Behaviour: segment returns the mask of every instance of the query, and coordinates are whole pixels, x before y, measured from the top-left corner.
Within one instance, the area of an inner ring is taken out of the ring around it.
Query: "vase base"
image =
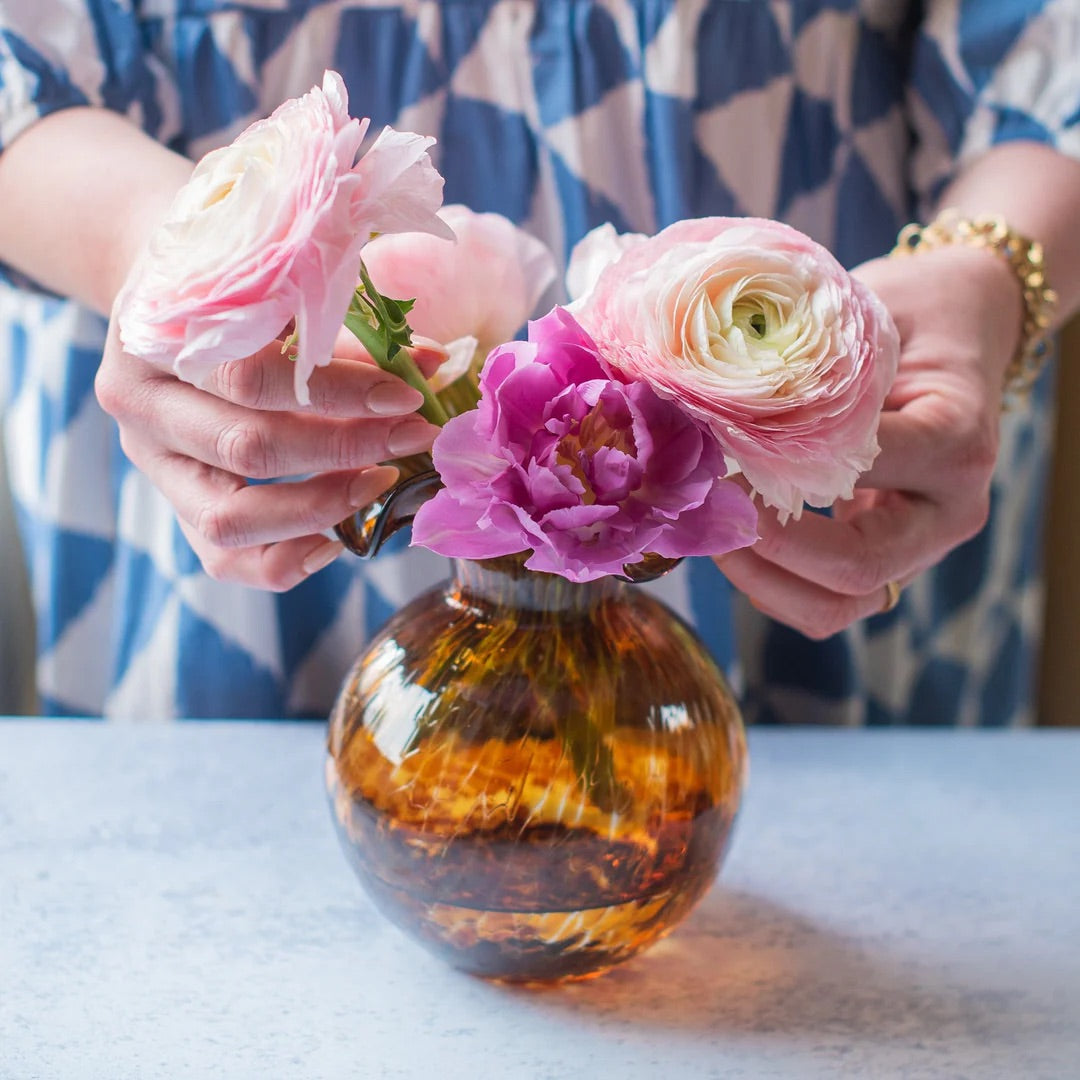
[[[357,867],[367,890],[383,913],[427,948],[455,968],[482,978],[514,984],[547,984],[595,977],[626,961],[670,931],[708,888],[708,881],[692,891],[666,892],[603,907],[566,911],[527,912],[483,909],[421,900],[389,885]]]

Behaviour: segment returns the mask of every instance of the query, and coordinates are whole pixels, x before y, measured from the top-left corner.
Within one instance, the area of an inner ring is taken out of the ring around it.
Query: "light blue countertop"
[[[313,724],[181,724],[165,727],[0,721],[0,1076],[5,1080],[248,1080],[504,1080],[896,1077],[905,1080],[1075,1080],[1080,1077],[1080,734],[759,730],[751,734],[751,786],[721,883],[672,938],[601,979],[542,991],[504,988],[455,973],[403,937],[372,908],[338,850],[322,789],[323,731]]]

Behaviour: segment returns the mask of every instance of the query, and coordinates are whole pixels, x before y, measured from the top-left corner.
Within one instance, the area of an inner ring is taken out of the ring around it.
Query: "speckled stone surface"
[[[1080,733],[757,731],[751,735],[752,781],[731,857],[718,885],[673,938],[600,980],[541,991],[494,986],[451,971],[388,925],[364,897],[339,852],[322,791],[323,734],[317,726],[234,724],[130,728],[94,724],[0,721],[0,1076],[5,1080],[337,1079],[500,1080],[871,1077],[910,1080],[1071,1080],[1080,1076]]]

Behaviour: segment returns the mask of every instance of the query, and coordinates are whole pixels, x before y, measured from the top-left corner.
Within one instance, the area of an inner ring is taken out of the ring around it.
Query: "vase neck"
[[[517,609],[551,611],[588,611],[605,599],[616,596],[626,585],[612,576],[578,584],[555,574],[533,572],[524,568],[524,554],[480,561],[453,559],[453,586],[463,594],[481,599],[488,603]]]

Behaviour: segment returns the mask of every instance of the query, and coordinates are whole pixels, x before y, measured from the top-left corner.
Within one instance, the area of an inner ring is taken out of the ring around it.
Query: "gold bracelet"
[[[1003,257],[1013,272],[1021,289],[1024,309],[1019,345],[1005,372],[1003,408],[1007,409],[1024,402],[1051,353],[1049,329],[1058,298],[1056,293],[1046,284],[1043,245],[1012,230],[1001,217],[962,218],[956,210],[945,209],[928,225],[908,224],[900,232],[891,255],[907,255],[951,245],[963,245],[990,250]]]

